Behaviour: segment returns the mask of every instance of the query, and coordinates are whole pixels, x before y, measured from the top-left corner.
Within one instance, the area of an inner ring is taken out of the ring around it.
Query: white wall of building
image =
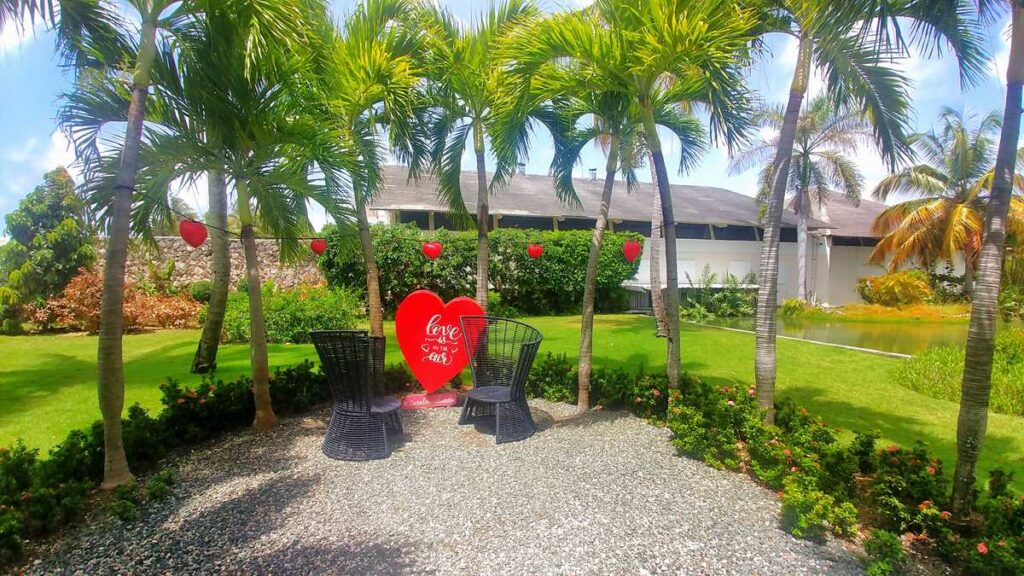
[[[808,288],[819,304],[835,306],[862,302],[856,290],[857,280],[861,277],[880,274],[884,271],[882,266],[867,264],[872,248],[866,247],[830,246],[826,238],[811,238]],[[696,284],[706,264],[722,283],[729,273],[741,278],[749,272],[758,273],[762,243],[758,241],[738,241],[677,239],[677,262],[680,286],[688,286],[687,273]],[[798,297],[797,244],[792,242],[780,243],[779,300]],[[637,275],[629,284],[649,287],[650,239],[644,243],[644,250]],[[663,286],[665,281],[664,249],[661,253]]]

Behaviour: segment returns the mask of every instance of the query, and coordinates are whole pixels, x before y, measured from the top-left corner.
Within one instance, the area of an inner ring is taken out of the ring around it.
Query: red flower
[[[925,500],[925,501],[920,504],[919,504],[918,508],[923,511],[924,510],[932,505],[932,502],[929,500]]]
[[[794,466],[790,468],[790,472],[794,473],[798,471],[798,467]]]
[[[940,518],[944,520],[948,520],[951,516],[951,513],[947,511],[942,511],[940,514]]]
[[[933,466],[929,466],[925,469],[929,475],[936,475],[937,471],[937,469]]]
[[[736,403],[732,400],[728,400],[727,403],[728,406],[734,406],[735,404]]]
[[[205,404],[206,400],[204,399],[200,399],[199,402],[199,404]]]
[[[652,393],[655,397],[659,397],[661,396],[661,392],[657,389],[653,389]]]
[[[748,390],[748,395],[754,397],[752,396],[756,396],[756,389],[752,388]]]
[[[177,401],[178,404],[182,404],[186,401],[185,400],[184,398],[181,398],[177,399]]]
[[[894,457],[890,459],[891,464],[895,465],[899,464],[899,459]]]
[[[638,404],[642,402],[642,399],[638,396],[636,396],[634,401]]]
[[[792,455],[792,454],[791,450],[787,448],[783,450],[783,454],[788,457]]]
[[[887,451],[890,453],[894,453],[899,452],[900,448],[896,445],[889,445],[891,446],[887,447]]]
[[[988,547],[985,542],[981,542],[977,544],[977,551],[981,554],[987,554],[989,550]]]

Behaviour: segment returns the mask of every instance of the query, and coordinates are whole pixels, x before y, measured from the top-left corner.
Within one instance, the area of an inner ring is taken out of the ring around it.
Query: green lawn
[[[951,467],[955,457],[956,403],[933,399],[891,384],[888,373],[896,360],[869,354],[786,340],[779,340],[779,392],[845,430],[881,430],[886,441],[908,445],[921,438]],[[19,435],[31,446],[46,448],[61,440],[70,428],[85,426],[99,417],[95,387],[96,338],[77,335],[0,337],[0,445],[9,444]],[[127,400],[151,408],[159,408],[159,385],[168,375],[190,384],[199,380],[188,372],[198,333],[194,331],[167,331],[125,337]],[[713,382],[749,384],[753,378],[753,335],[683,325],[682,353],[685,370]],[[595,365],[634,368],[641,363],[651,371],[664,367],[664,341],[654,338],[651,318],[625,315],[598,316],[595,333]],[[992,414],[982,459],[982,469],[1000,467],[1018,470],[1018,485],[1024,486],[1024,418]],[[528,320],[546,336],[540,352],[578,353],[578,317],[542,317]],[[249,366],[246,346],[223,346],[220,359],[221,377],[229,378],[246,372]],[[273,366],[289,365],[316,355],[309,345],[272,345],[271,360]],[[389,324],[389,363],[400,359],[393,335],[393,324]]]

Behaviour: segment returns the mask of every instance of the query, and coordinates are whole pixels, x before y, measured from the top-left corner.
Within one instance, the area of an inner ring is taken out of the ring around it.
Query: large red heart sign
[[[483,311],[476,301],[467,297],[458,297],[445,304],[439,296],[429,290],[419,290],[410,294],[401,302],[396,313],[396,329],[399,346],[412,373],[428,393],[433,392],[458,375],[469,362],[459,318],[466,315],[483,315]]]

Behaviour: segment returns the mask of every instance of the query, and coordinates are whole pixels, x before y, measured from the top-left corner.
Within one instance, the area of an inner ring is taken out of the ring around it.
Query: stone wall
[[[186,285],[195,281],[212,279],[212,256],[211,243],[208,239],[201,247],[194,249],[178,237],[160,237],[156,239],[158,250],[144,249],[133,242],[129,252],[127,278],[132,279],[146,276],[149,262],[154,262],[160,271],[164,270],[168,262],[173,260],[175,264],[172,279],[175,285]],[[322,283],[324,279],[314,259],[314,255],[310,252],[297,262],[281,263],[276,240],[257,240],[257,251],[261,277],[264,281],[272,280],[277,286],[287,288],[300,284],[311,284]],[[245,275],[244,256],[241,241],[233,237],[230,241],[231,259],[231,283],[233,287]]]

